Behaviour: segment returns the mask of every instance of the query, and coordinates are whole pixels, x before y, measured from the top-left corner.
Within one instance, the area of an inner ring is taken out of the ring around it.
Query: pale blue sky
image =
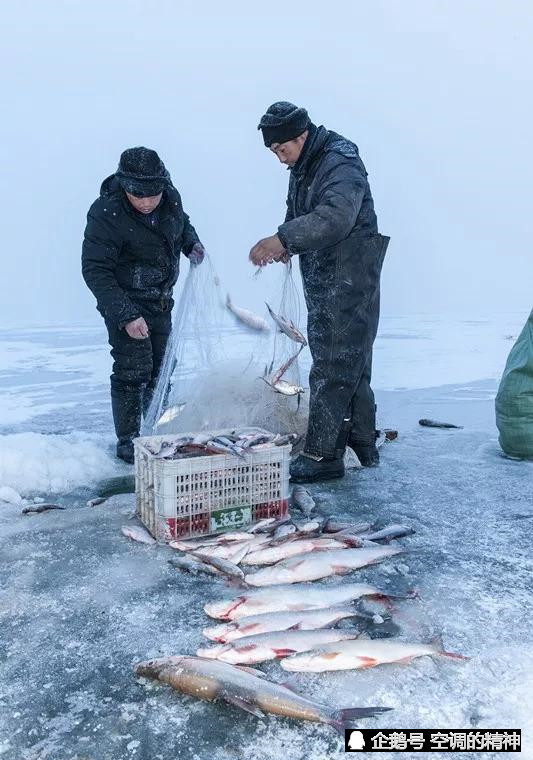
[[[391,0],[288,3],[212,2],[63,1],[36,0],[3,5],[0,147],[3,170],[0,180],[1,256],[0,306],[3,323],[97,321],[94,303],[80,276],[80,249],[87,209],[98,193],[101,180],[115,169],[121,149],[140,143],[158,149],[222,278],[242,304],[254,308],[247,253],[256,240],[274,232],[283,215],[288,174],[264,148],[255,125],[269,103],[282,98],[307,106],[312,118],[356,141],[368,169],[382,231],[392,237],[383,277],[383,311],[389,313],[456,311],[481,314],[508,310],[529,312],[532,305],[533,258],[529,240],[533,55],[531,46],[533,9],[529,2],[484,0]]]

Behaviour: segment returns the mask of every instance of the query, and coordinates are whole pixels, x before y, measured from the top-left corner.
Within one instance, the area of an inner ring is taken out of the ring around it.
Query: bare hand
[[[260,267],[264,266],[268,263],[279,262],[286,262],[290,259],[277,234],[261,240],[251,249],[249,256],[250,261],[255,265]]]
[[[139,340],[147,338],[149,335],[149,331],[148,326],[146,322],[143,317],[140,317],[130,322],[125,325],[125,329],[130,338]]]

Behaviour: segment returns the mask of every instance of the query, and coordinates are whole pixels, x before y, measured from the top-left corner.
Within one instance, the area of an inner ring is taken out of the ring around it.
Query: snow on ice
[[[19,406],[22,414],[0,417],[0,550],[3,559],[0,610],[0,757],[9,760],[105,760],[134,757],[138,760],[172,757],[196,760],[281,760],[336,760],[346,756],[339,737],[327,728],[268,717],[261,720],[228,707],[189,699],[162,685],[134,679],[131,668],[136,661],[173,653],[192,653],[203,643],[204,603],[236,593],[221,580],[181,575],[166,562],[173,550],[127,541],[120,528],[133,523],[134,495],[115,496],[97,507],[86,507],[101,480],[132,471],[113,459],[113,438],[108,391],[109,360],[104,335],[96,329],[56,329],[3,332],[1,382],[12,410]],[[343,519],[412,524],[417,533],[401,542],[409,552],[401,559],[356,573],[357,579],[395,590],[416,588],[421,598],[397,602],[393,624],[376,616],[375,633],[399,635],[406,640],[428,641],[441,634],[447,649],[471,656],[469,662],[419,660],[408,666],[386,666],[356,673],[296,674],[295,687],[334,706],[387,705],[395,710],[368,723],[369,727],[444,728],[449,727],[522,728],[525,747],[533,741],[531,706],[533,695],[532,586],[533,464],[503,459],[498,448],[493,405],[499,374],[524,315],[501,320],[445,320],[431,317],[383,319],[376,347],[376,381],[379,424],[399,429],[399,440],[381,447],[382,466],[374,470],[351,470],[342,481],[310,488],[321,509]],[[54,493],[68,509],[29,516],[20,515],[23,498],[50,499]],[[463,424],[463,430],[422,429],[417,423],[422,416]],[[286,680],[276,662],[263,667],[273,680]],[[14,363],[9,362],[9,345],[16,346]]]

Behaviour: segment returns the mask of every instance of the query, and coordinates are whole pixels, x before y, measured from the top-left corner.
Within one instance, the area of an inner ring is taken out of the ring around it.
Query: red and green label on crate
[[[228,508],[212,511],[210,515],[210,533],[217,533],[226,530],[233,530],[251,524],[252,520],[252,508],[248,506],[246,507]]]

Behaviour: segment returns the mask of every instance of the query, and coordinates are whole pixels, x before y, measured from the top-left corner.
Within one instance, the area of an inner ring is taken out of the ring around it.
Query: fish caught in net
[[[302,435],[306,428],[308,392],[301,380],[300,358],[308,352],[305,336],[300,331],[300,295],[290,266],[280,267],[280,280],[277,297],[268,305],[258,297],[257,308],[253,312],[243,309],[224,291],[210,259],[206,258],[200,267],[191,266],[178,294],[171,334],[155,392],[143,424],[143,435],[166,434],[244,427],[259,427],[279,434],[294,433]]]

